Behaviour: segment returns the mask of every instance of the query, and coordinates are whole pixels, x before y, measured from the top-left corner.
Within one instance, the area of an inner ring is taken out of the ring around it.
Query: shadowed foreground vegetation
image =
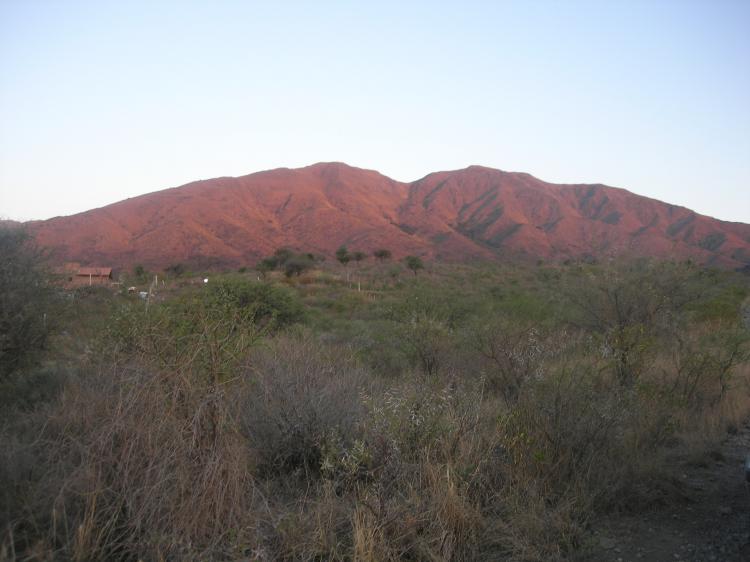
[[[57,322],[44,350],[37,346],[13,363],[2,358],[3,411],[0,437],[0,560],[554,560],[586,558],[588,523],[598,514],[619,510],[638,511],[658,503],[678,500],[682,492],[672,460],[707,456],[748,413],[748,334],[739,312],[749,293],[747,278],[684,264],[640,262],[554,266],[455,266],[427,264],[419,276],[382,260],[365,265],[327,264],[289,276],[267,269],[259,282],[255,273],[214,275],[206,286],[177,278],[147,304],[131,295],[85,289],[37,301]],[[3,341],[12,340],[15,324],[3,323]]]

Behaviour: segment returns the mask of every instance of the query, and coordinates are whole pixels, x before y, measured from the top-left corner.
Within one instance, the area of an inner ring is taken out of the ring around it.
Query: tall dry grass
[[[590,519],[601,511],[640,508],[651,501],[667,501],[681,490],[673,484],[670,459],[677,455],[700,458],[748,414],[748,367],[738,362],[725,369],[731,349],[706,340],[714,331],[686,333],[687,344],[657,355],[634,385],[624,385],[606,355],[587,337],[513,339],[492,339],[493,353],[514,359],[497,364],[486,353],[471,365],[502,366],[502,376],[454,368],[429,374],[423,368],[398,380],[379,379],[366,370],[351,347],[325,344],[305,331],[284,334],[250,347],[243,362],[199,329],[191,342],[206,342],[223,364],[205,377],[203,361],[179,361],[178,353],[154,358],[139,347],[86,374],[71,377],[57,402],[7,421],[1,432],[2,544],[4,559],[119,560],[497,560],[532,561],[573,559],[583,547]],[[702,367],[698,385],[690,368],[697,360]],[[242,366],[225,376],[227,364]],[[207,332],[232,336],[232,329]],[[182,344],[155,350],[185,349]],[[505,379],[513,390],[501,388]]]
[[[186,552],[196,554],[214,548],[243,526],[252,497],[252,473],[247,469],[250,458],[223,388],[199,389],[180,376],[152,372],[135,364],[71,381],[57,405],[47,413],[37,436],[27,449],[38,471],[27,490],[26,503],[29,521],[46,531],[35,539],[62,558],[76,560],[130,559],[136,556],[152,559],[170,558]]]

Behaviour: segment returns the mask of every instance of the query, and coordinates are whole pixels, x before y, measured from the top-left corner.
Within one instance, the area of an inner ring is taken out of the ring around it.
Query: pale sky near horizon
[[[0,217],[27,220],[74,213],[195,180],[333,160],[376,170],[401,181],[413,181],[431,172],[477,164],[531,174],[546,181],[565,183],[604,183],[683,206],[717,218],[750,223],[750,0],[669,0],[393,2],[90,1],[0,0]]]

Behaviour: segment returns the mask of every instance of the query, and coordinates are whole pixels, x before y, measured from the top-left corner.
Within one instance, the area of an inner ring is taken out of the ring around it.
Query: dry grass
[[[426,560],[485,560],[540,561],[571,559],[582,546],[590,518],[606,510],[638,509],[655,498],[668,502],[672,493],[669,459],[678,454],[698,462],[750,413],[750,368],[745,364],[725,365],[726,349],[712,338],[712,330],[686,333],[681,344],[653,355],[634,385],[624,385],[606,358],[585,338],[528,339],[485,339],[485,353],[469,365],[487,365],[488,357],[503,376],[451,368],[421,369],[396,381],[379,379],[361,365],[353,348],[327,344],[307,332],[289,333],[241,349],[251,352],[242,362],[231,344],[237,323],[211,331],[189,332],[191,353],[180,359],[183,341],[117,356],[115,362],[69,378],[59,399],[36,411],[15,416],[0,430],[0,478],[7,484],[0,493],[0,560]],[[440,353],[450,353],[449,333],[440,331]],[[218,363],[194,358],[206,350]]]
[[[38,484],[29,490],[34,519],[49,529],[44,538],[50,550],[72,560],[127,559],[134,555],[157,559],[189,549],[197,553],[221,543],[231,529],[242,528],[251,499],[252,479],[246,447],[222,390],[193,387],[180,375],[171,376],[129,366],[70,383],[57,407],[48,416],[32,451],[44,465]]]
[[[334,439],[342,446],[349,446],[359,430],[363,409],[359,395],[365,384],[365,373],[358,365],[351,351],[322,346],[309,333],[296,336],[282,336],[252,358],[243,377],[245,383],[239,397],[243,432],[255,460],[262,472],[272,474],[285,474],[300,470],[311,476],[319,472],[325,449]]]

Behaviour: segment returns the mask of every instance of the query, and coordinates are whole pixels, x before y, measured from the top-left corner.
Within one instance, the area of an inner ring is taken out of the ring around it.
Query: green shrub
[[[178,278],[183,275],[187,273],[187,267],[182,263],[176,263],[169,266],[165,269],[165,273],[169,276],[174,278]]]
[[[417,256],[409,255],[404,258],[404,263],[413,273],[416,276],[419,270],[424,269],[424,265],[421,259]]]
[[[139,302],[132,306],[123,306],[115,315],[105,336],[106,348],[114,352],[114,359],[136,358],[141,362],[159,370],[170,370],[190,377],[194,381],[207,386],[218,384],[234,377],[237,368],[245,359],[249,351],[267,332],[266,327],[258,325],[255,308],[249,306],[242,308],[217,299],[216,295],[194,294],[166,303],[153,303],[147,306]]]
[[[304,313],[303,307],[296,293],[287,288],[269,283],[255,282],[240,278],[229,277],[210,284],[206,298],[206,305],[224,310],[239,310],[248,315],[256,325],[273,330],[283,328],[302,320]]]
[[[748,331],[738,324],[737,309],[748,288],[741,277],[682,264],[640,261],[555,267],[432,265],[431,275],[388,284],[383,266],[361,271],[363,292],[343,282],[340,268],[312,283],[260,284],[239,276],[213,277],[210,284],[150,303],[100,292],[74,297],[70,324],[87,328],[62,336],[59,352],[70,363],[107,366],[88,370],[57,361],[23,371],[24,392],[37,409],[4,417],[0,432],[0,550],[25,558],[144,560],[562,560],[579,558],[592,519],[609,510],[635,509],[672,497],[685,458],[700,458],[748,416]],[[108,324],[117,353],[100,357],[91,334]],[[291,326],[302,318],[303,305],[309,312],[308,330]],[[627,354],[626,371],[619,370],[622,353]],[[287,264],[295,254],[280,254]]]
[[[408,320],[397,325],[396,336],[399,347],[411,361],[425,376],[432,377],[437,376],[443,369],[447,361],[452,342],[450,329],[442,319],[423,313],[414,313]]]
[[[39,361],[42,353],[46,346],[49,334],[49,315],[52,294],[45,271],[41,254],[23,230],[0,228],[0,310],[0,381],[6,379],[12,374]]]
[[[292,257],[285,261],[284,266],[284,273],[286,277],[299,276],[304,272],[310,269],[314,266],[314,259],[309,255],[298,255]]]
[[[28,367],[22,372],[16,372],[0,380],[0,412],[15,412],[19,410],[31,409],[43,402],[48,402],[57,397],[71,375],[71,368],[61,365],[39,365],[32,368]]]
[[[386,249],[378,249],[373,252],[373,256],[382,262],[392,257],[392,253],[390,250]]]

